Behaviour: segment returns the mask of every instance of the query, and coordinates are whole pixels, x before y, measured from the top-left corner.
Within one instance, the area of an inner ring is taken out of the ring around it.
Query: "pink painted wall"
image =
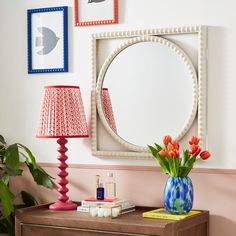
[[[105,177],[108,171],[112,170],[117,180],[117,187],[118,197],[128,199],[136,205],[141,205],[157,207],[163,205],[162,200],[162,193],[164,184],[166,180],[166,176],[157,168],[141,168],[129,167],[99,166],[91,165],[91,169],[89,166],[78,165],[68,169],[69,171],[69,178],[70,183],[69,187],[70,191],[69,194],[71,199],[75,201],[79,201],[94,194],[95,179],[95,175],[98,174]],[[236,172],[232,171],[233,172],[218,173],[203,171],[203,170],[194,171],[190,176],[192,179],[194,186],[194,209],[210,210],[210,236],[235,236],[236,234],[236,176]],[[27,173],[21,180],[13,179],[11,185],[16,193],[19,189],[27,189],[33,194],[37,196],[41,203],[54,201],[57,197],[57,191],[45,190],[46,189],[36,186],[31,180]],[[43,166],[45,170],[54,176],[56,176],[57,168],[51,164]]]

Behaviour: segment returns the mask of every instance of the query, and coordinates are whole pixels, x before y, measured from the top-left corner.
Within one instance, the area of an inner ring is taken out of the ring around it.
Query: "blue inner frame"
[[[27,10],[27,36],[28,44],[28,72],[29,74],[36,73],[43,73],[64,72],[68,72],[68,9],[67,5],[62,7],[53,7],[47,8],[31,9]],[[32,23],[31,18],[32,14],[44,12],[52,12],[55,11],[62,11],[63,13],[63,64],[63,68],[54,68],[36,69],[32,68]]]

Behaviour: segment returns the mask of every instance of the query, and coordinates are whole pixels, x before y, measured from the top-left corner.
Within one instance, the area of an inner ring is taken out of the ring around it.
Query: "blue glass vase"
[[[193,187],[191,179],[188,177],[170,177],[172,176],[168,177],[168,178],[164,188],[164,201],[165,207],[168,212],[172,214],[185,214],[189,212],[192,208],[193,204]]]

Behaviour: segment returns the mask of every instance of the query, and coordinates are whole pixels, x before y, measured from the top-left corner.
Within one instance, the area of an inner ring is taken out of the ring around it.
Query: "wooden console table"
[[[123,235],[130,236],[143,236],[152,235],[175,236],[208,236],[209,220],[209,211],[202,211],[202,213],[181,220],[175,221],[143,218],[141,213],[152,209],[150,208],[137,207],[135,212],[125,214],[115,219],[94,217],[90,217],[87,213],[82,213],[75,211],[54,211],[48,210],[48,205],[42,205],[40,206],[22,209],[17,211],[16,216],[16,236],[103,236],[119,236]]]

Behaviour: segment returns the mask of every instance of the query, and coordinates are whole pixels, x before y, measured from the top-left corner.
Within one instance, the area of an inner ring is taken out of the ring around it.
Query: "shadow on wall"
[[[27,168],[23,167],[24,171],[22,177],[12,177],[10,183],[11,189],[14,194],[18,197],[20,191],[24,190],[28,192],[34,196],[40,204],[55,202],[60,194],[55,190],[51,190],[38,185],[34,182]],[[95,192],[94,190],[95,184],[95,178],[94,178],[96,171],[94,174],[90,174],[86,175],[87,170],[82,170],[82,176],[80,172],[79,174],[77,168],[72,168],[68,167],[67,171],[69,175],[67,177],[68,182],[67,188],[69,188],[69,192],[67,194],[71,200],[76,201],[80,201],[85,198],[93,196]],[[45,171],[55,178],[54,180],[56,184],[58,180],[57,172],[58,174],[58,168],[54,167],[42,167]],[[17,197],[16,203],[20,203],[21,199]]]
[[[231,236],[235,236],[236,234],[236,222],[231,220],[231,219],[218,215],[211,215],[210,218],[210,235],[220,235]],[[216,226],[218,227],[215,227]]]
[[[36,200],[40,203],[47,203],[55,201],[56,200],[58,195],[56,190],[47,189],[47,188],[37,185],[34,181],[27,167],[23,167],[23,175],[21,176],[11,177],[10,182],[10,186],[11,190],[16,197],[17,198],[13,201],[17,204],[20,204],[22,201],[19,194],[21,191],[25,191],[29,192],[32,196],[36,198]],[[47,171],[45,167],[43,169]],[[50,175],[55,176],[51,174],[50,172]]]
[[[228,236],[236,236],[236,219],[235,212],[236,208],[235,203],[236,189],[235,187],[236,175],[230,174],[211,174],[195,173],[190,174],[194,184],[194,209],[202,209],[209,210],[210,214],[210,236],[219,236],[223,235]]]
[[[224,111],[226,106],[225,102],[225,98],[228,97],[227,92],[225,88],[226,87],[225,74],[224,69],[227,68],[227,63],[229,63],[227,60],[227,50],[225,50],[227,31],[227,29],[223,27],[209,26],[208,29],[208,64],[207,99],[207,123],[208,145],[208,149],[215,152],[211,154],[216,158],[209,159],[209,165],[213,166],[217,159],[218,166],[224,167],[225,162],[219,157],[225,156],[224,150],[227,144],[225,138],[227,137],[226,130],[227,130],[226,125],[226,115]]]

